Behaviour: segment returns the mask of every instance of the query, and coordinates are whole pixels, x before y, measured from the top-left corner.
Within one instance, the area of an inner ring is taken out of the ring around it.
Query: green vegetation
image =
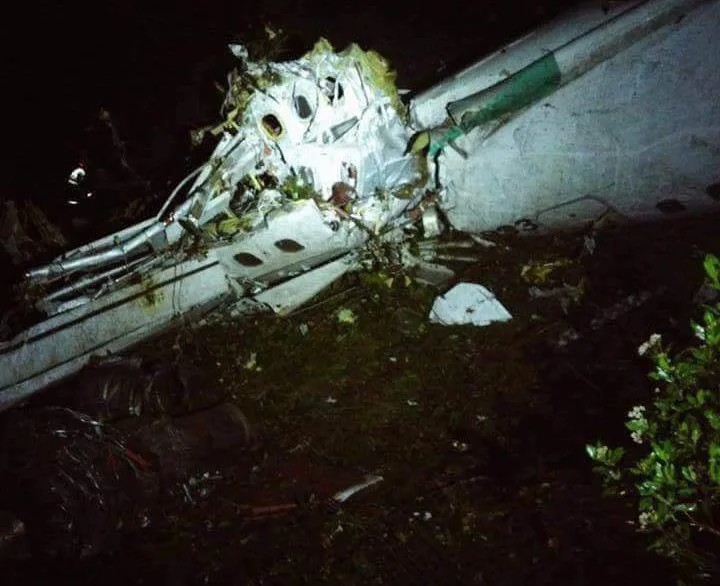
[[[660,335],[654,334],[638,348],[639,355],[650,355],[654,366],[650,376],[656,385],[649,405],[636,405],[628,414],[626,425],[634,446],[626,451],[621,447],[610,448],[601,441],[586,448],[589,456],[598,463],[596,470],[602,475],[609,492],[624,498],[637,499],[637,529],[653,536],[652,549],[681,563],[691,565],[698,577],[717,577],[719,568],[716,553],[720,535],[718,517],[720,498],[720,364],[720,303],[706,306],[700,323],[691,322],[697,344],[675,354],[663,343]],[[704,267],[710,287],[720,293],[720,260],[711,254],[705,258]]]

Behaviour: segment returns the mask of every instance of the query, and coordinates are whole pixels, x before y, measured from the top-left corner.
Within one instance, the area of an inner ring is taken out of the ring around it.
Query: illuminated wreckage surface
[[[395,243],[400,261],[417,269],[431,281],[444,279],[450,271],[426,260],[439,251],[422,244],[420,259],[409,253],[407,228],[421,223],[425,238],[437,237],[443,226],[442,215],[458,230],[476,234],[503,225],[547,229],[586,225],[610,214],[645,220],[675,210],[703,210],[716,205],[720,163],[720,69],[709,66],[708,53],[719,51],[720,1],[663,0],[623,4],[604,11],[596,2],[546,26],[412,98],[407,108],[401,101],[385,60],[354,45],[338,54],[323,40],[305,57],[285,63],[252,63],[241,45],[230,46],[241,66],[229,76],[223,122],[211,132],[220,138],[211,157],[177,186],[156,216],[67,253],[27,273],[26,284],[45,319],[0,345],[0,411],[82,368],[94,356],[118,352],[168,327],[174,320],[231,304],[239,313],[249,301],[283,313],[298,307],[345,273],[361,267],[367,246]]]
[[[4,344],[0,380],[0,407],[6,408],[37,390],[76,371],[89,362],[91,356],[117,352],[167,327],[176,316],[195,310],[199,312],[249,297],[281,313],[292,310],[348,271],[359,267],[358,249],[370,239],[402,239],[401,225],[411,222],[402,213],[423,198],[427,187],[421,158],[406,151],[411,133],[389,69],[380,56],[353,46],[338,54],[323,40],[307,56],[292,62],[258,64],[249,62],[243,46],[230,46],[241,67],[229,76],[229,90],[223,107],[227,119],[213,132],[220,137],[212,156],[175,189],[157,216],[66,253],[49,264],[29,271],[26,280],[44,291],[34,304],[47,318]]]

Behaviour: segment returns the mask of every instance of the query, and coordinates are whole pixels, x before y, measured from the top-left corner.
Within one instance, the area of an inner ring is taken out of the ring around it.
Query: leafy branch
[[[655,382],[654,395],[648,405],[637,405],[628,412],[625,425],[634,445],[631,449],[607,447],[602,441],[586,446],[587,455],[597,463],[594,470],[602,476],[607,492],[623,498],[637,499],[637,529],[655,537],[650,548],[677,561],[691,563],[704,572],[709,567],[719,570],[713,552],[720,544],[720,526],[716,520],[720,503],[720,346],[720,304],[705,306],[701,322],[690,322],[696,339],[695,345],[675,355],[664,345],[660,335],[654,334],[638,348],[639,355],[649,356],[654,365],[648,377]],[[709,286],[720,293],[720,260],[711,254],[703,260]]]

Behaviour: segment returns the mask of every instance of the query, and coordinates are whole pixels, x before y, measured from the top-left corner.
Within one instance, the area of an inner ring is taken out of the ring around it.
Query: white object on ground
[[[469,324],[480,326],[484,326],[494,322],[511,320],[512,316],[490,291],[481,285],[469,283],[459,283],[445,294],[437,297],[434,302],[429,316],[430,322],[444,325]]]
[[[382,476],[367,475],[364,482],[359,483],[337,493],[333,496],[333,500],[339,503],[343,503],[355,494],[384,480]]]

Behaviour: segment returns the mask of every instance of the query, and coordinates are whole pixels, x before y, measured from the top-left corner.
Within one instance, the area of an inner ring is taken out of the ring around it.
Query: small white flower
[[[654,522],[655,516],[655,512],[652,510],[640,513],[638,520],[641,529],[646,529],[650,523]]]
[[[642,405],[637,405],[630,410],[627,415],[631,419],[643,419],[644,417],[645,407]]]
[[[642,436],[640,432],[635,431],[631,433],[631,437],[632,441],[638,444],[642,444],[643,443]]]
[[[662,338],[660,334],[653,333],[648,340],[642,343],[638,348],[638,354],[643,357],[650,349],[654,347],[660,343]]]

